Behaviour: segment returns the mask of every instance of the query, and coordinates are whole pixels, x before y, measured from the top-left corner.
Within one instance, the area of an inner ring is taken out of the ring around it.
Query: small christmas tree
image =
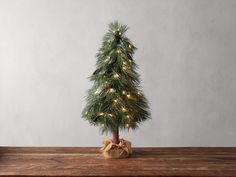
[[[120,140],[119,137],[119,130],[128,130],[137,128],[139,123],[150,118],[149,107],[146,99],[140,88],[139,74],[135,71],[137,67],[133,59],[133,55],[136,48],[126,36],[127,26],[119,24],[118,22],[109,23],[109,30],[103,38],[102,46],[96,56],[97,58],[96,69],[89,79],[95,83],[89,91],[88,89],[87,104],[82,113],[83,118],[89,121],[92,125],[99,126],[103,133],[111,132],[113,135],[112,143],[118,144]]]

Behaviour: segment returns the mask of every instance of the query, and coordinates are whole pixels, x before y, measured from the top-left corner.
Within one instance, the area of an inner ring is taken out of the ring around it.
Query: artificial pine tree
[[[102,133],[109,132],[113,133],[113,143],[118,144],[120,140],[119,137],[119,130],[126,130],[138,128],[138,124],[150,118],[148,103],[139,85],[140,84],[139,75],[136,71],[137,66],[133,59],[133,55],[136,48],[125,35],[125,33],[128,29],[126,25],[122,25],[117,22],[109,23],[109,29],[103,38],[102,46],[96,56],[98,60],[96,64],[97,68],[89,79],[95,83],[88,91],[87,100],[87,104],[82,113],[82,116],[92,124],[101,128]]]

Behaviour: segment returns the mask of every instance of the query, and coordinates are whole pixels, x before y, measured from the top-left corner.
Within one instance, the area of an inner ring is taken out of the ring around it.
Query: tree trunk
[[[112,134],[113,134],[113,138],[112,141],[113,139],[113,143],[118,144],[119,144],[119,130],[114,130]]]

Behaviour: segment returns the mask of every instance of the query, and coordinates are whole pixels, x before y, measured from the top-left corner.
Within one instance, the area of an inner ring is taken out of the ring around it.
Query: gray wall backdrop
[[[139,49],[135,55],[135,59],[140,68],[143,90],[149,100],[152,111],[152,120],[145,122],[136,132],[122,132],[121,136],[132,141],[134,146],[236,146],[236,24],[236,0],[209,0],[114,0],[16,0],[0,0],[0,145],[55,146],[101,146],[102,135],[99,134],[98,128],[90,126],[87,122],[81,119],[81,111],[85,104],[84,98],[86,91],[92,84],[86,79],[95,69],[95,54],[100,46],[102,37],[107,29],[107,24],[115,19],[130,26],[128,35]]]

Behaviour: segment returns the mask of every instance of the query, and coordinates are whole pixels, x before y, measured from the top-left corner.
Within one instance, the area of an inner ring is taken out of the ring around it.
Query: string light
[[[126,91],[122,91],[122,94],[125,95],[126,93]]]
[[[117,50],[118,55],[120,53],[122,52],[119,50]]]
[[[116,74],[114,74],[114,78],[116,79],[120,77],[119,76],[116,72]]]
[[[124,60],[123,65],[127,65],[127,61],[126,63]]]
[[[136,93],[139,95],[141,95],[141,92],[139,91]]]
[[[103,116],[105,114],[102,112],[98,114],[101,116]]]
[[[130,115],[125,116],[128,118],[130,118]]]
[[[131,125],[127,124],[126,123],[126,127],[129,127]]]
[[[113,102],[116,103],[119,101],[116,99],[114,99]]]
[[[109,92],[113,93],[114,91],[115,93],[115,89],[111,88],[110,87]]]
[[[86,115],[89,113],[86,111],[85,114]]]
[[[130,44],[127,46],[130,48],[132,48],[132,45]]]
[[[113,114],[109,113],[108,115],[111,117],[113,117]]]
[[[103,127],[106,125],[102,124],[100,125]]]
[[[124,66],[123,65],[122,69],[125,70],[128,68]]]
[[[122,109],[122,111],[125,112],[127,111],[127,108],[126,110],[123,106]]]
[[[132,60],[129,59],[129,62],[132,63]]]
[[[110,60],[110,56],[109,56],[103,61],[108,62],[106,61]]]
[[[117,34],[116,33],[119,32],[118,34],[121,35],[121,33],[119,27],[117,30],[113,30],[113,34]]]
[[[97,90],[93,93],[96,95],[100,94],[99,93],[99,90]]]
[[[129,94],[126,95],[128,99],[129,98],[132,96]]]

